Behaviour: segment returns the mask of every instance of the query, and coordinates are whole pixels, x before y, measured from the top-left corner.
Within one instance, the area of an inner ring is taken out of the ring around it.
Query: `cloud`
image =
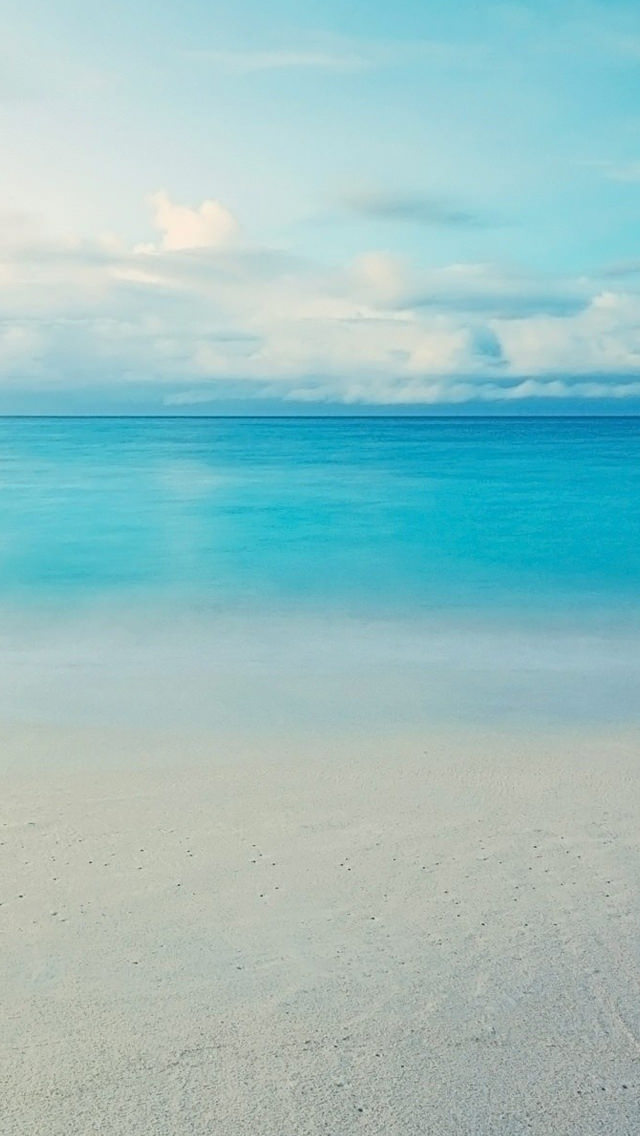
[[[163,250],[172,251],[221,247],[233,240],[238,235],[238,224],[230,211],[217,200],[205,200],[196,208],[175,204],[165,191],[158,191],[150,196],[149,201],[152,207],[154,224],[162,235],[160,246]],[[156,251],[156,245],[140,245],[138,251]]]
[[[346,195],[342,200],[341,205],[347,212],[364,219],[379,221],[402,222],[431,227],[474,228],[484,227],[488,222],[474,212],[461,208],[451,201],[431,194],[408,194],[380,191],[365,191]]]
[[[319,50],[284,50],[258,51],[206,50],[190,51],[189,56],[201,59],[224,71],[234,74],[243,75],[265,71],[290,70],[314,70],[344,72],[357,71],[368,68],[373,62],[365,56],[356,52],[333,53]]]
[[[0,371],[5,371],[11,369],[31,369],[39,367],[44,344],[37,329],[27,324],[14,323],[0,328]]]
[[[582,311],[570,316],[539,316],[507,321],[495,320],[492,325],[500,339],[512,371],[530,376],[566,374],[579,377],[589,374],[616,376],[640,375],[640,295],[602,290],[594,296]]]
[[[640,260],[630,260],[610,265],[604,268],[602,274],[606,278],[621,279],[625,277],[631,277],[640,274]]]
[[[457,263],[414,276],[411,289],[404,296],[403,303],[409,307],[423,309],[434,308],[440,310],[508,319],[525,317],[537,314],[570,315],[580,311],[588,301],[591,282],[584,280],[552,280],[507,270],[491,264]]]
[[[506,270],[497,265],[478,263],[456,263],[433,269],[418,269],[402,259],[383,252],[371,252],[357,258],[352,267],[353,286],[359,295],[399,311],[434,311],[456,313],[470,317],[499,317],[507,319],[536,314],[568,315],[580,311],[589,300],[593,285],[587,279],[557,280]]]
[[[191,61],[199,61],[227,74],[242,76],[271,71],[313,71],[343,73],[355,73],[377,69],[415,64],[446,67],[449,72],[452,67],[474,67],[487,61],[487,53],[484,45],[459,41],[451,42],[424,39],[406,40],[370,40],[365,38],[334,35],[319,35],[301,44],[251,50],[227,48],[196,48],[183,53]]]
[[[194,208],[176,204],[164,192],[152,198],[160,238],[157,244],[128,246],[114,238],[84,241],[46,239],[34,229],[8,226],[0,243],[0,384],[6,389],[101,389],[145,384],[158,405],[188,405],[224,397],[382,404],[418,403],[513,402],[526,398],[637,398],[640,379],[640,294],[626,281],[548,279],[484,264],[453,264],[430,268],[372,249],[343,264],[321,264],[240,238],[231,211],[211,199]]]
[[[411,286],[412,272],[404,260],[381,251],[371,251],[356,258],[350,269],[354,291],[368,301],[390,307],[401,306],[406,295]]]

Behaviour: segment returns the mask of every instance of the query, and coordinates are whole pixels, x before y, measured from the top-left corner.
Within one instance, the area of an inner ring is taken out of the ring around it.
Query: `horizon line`
[[[371,413],[349,414],[334,413],[322,414],[272,414],[266,413],[196,414],[132,413],[98,413],[0,413],[0,420],[93,420],[97,419],[114,420],[184,420],[188,421],[237,420],[269,420],[306,421],[390,419],[411,421],[420,420],[460,420],[505,421],[578,419],[583,420],[601,420],[605,419],[626,420],[640,419],[640,413],[617,414],[611,413],[541,413],[529,414],[401,413]]]

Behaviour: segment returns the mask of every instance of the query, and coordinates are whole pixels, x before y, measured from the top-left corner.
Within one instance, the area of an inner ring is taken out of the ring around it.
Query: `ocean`
[[[0,712],[6,718],[193,722],[226,731],[270,722],[283,733],[290,727],[381,729],[441,720],[629,721],[638,717],[640,578],[640,420],[632,418],[146,418],[0,419],[0,618],[2,622]]]

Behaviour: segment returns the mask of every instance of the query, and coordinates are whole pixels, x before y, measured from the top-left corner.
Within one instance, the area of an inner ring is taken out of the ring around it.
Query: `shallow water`
[[[439,720],[626,721],[638,717],[640,540],[640,420],[631,419],[211,419],[0,419],[0,713],[5,719],[162,721],[226,729],[306,726],[368,729]]]

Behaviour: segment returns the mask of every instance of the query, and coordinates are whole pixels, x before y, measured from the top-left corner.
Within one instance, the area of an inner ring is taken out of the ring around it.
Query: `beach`
[[[0,1136],[640,1136],[640,0],[327,2],[2,0],[0,274]]]
[[[11,757],[3,798],[4,1045],[2,1099],[6,1135],[86,1136],[322,1133],[553,1134],[588,1136],[637,1132],[640,1053],[637,905],[640,876],[638,731],[446,732],[309,744],[271,750],[252,744],[225,753],[214,735],[133,730],[14,726],[5,731],[4,758]]]

